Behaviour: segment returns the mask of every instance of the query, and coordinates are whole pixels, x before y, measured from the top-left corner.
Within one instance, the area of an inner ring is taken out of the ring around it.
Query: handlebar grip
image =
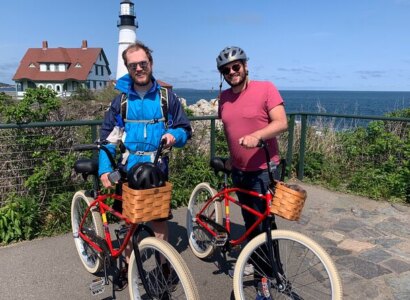
[[[261,148],[266,146],[265,140],[264,142],[262,139],[260,139],[256,147],[257,147]]]
[[[72,147],[74,151],[83,151],[98,150],[99,148],[99,146],[95,144],[84,144],[82,145],[75,145]]]
[[[156,165],[158,161],[160,156],[162,153],[163,148],[166,143],[166,140],[164,139],[163,138],[160,142],[160,143],[155,156],[153,164],[154,163]]]

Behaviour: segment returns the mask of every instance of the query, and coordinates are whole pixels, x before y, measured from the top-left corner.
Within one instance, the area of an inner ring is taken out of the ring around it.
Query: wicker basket
[[[304,204],[307,195],[306,191],[299,186],[294,184],[286,184],[282,182],[276,181],[275,192],[273,196],[272,203],[270,208],[270,212],[283,218],[290,220],[299,220]]]
[[[156,188],[141,190],[137,190],[129,188],[127,183],[123,183],[123,214],[131,223],[140,223],[162,218],[168,218],[170,211],[170,205],[172,189],[172,184],[167,181],[165,186]]]

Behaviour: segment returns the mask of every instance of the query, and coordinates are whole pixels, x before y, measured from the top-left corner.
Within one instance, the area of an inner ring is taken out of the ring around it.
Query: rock
[[[218,111],[218,100],[216,99],[212,99],[208,101],[204,99],[201,99],[195,103],[187,107],[191,110],[192,110],[195,116],[217,115]]]

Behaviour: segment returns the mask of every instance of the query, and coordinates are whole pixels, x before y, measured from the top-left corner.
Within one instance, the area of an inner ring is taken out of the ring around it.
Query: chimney
[[[48,42],[47,41],[43,41],[42,44],[42,48],[43,50],[47,50],[48,48]]]
[[[87,49],[88,45],[87,44],[87,40],[83,40],[82,43],[82,49],[85,50]]]

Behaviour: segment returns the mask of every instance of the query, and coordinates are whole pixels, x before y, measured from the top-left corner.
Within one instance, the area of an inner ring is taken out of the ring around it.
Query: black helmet
[[[247,61],[248,59],[245,52],[240,48],[235,46],[230,46],[232,47],[227,47],[222,50],[216,59],[217,65],[218,70],[219,70],[225,65],[229,63],[234,61],[241,60]]]
[[[165,184],[165,178],[164,174],[160,169],[160,168],[149,162],[140,163],[133,166],[128,172],[127,177],[128,183],[130,188],[139,190],[152,188],[164,186]]]

